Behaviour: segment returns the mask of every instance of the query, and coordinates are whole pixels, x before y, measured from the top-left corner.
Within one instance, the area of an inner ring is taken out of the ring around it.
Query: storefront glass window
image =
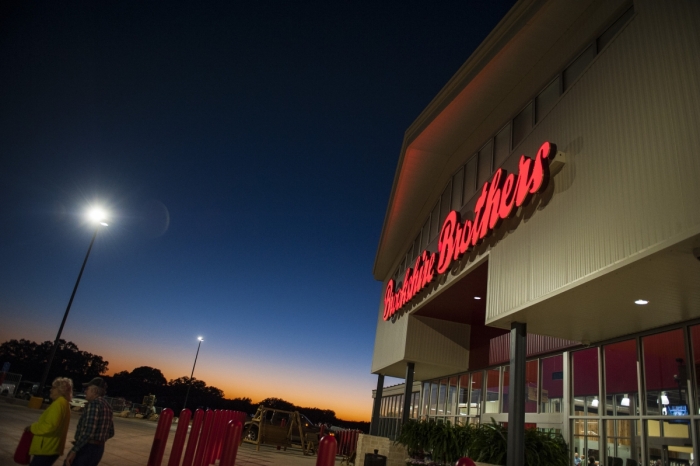
[[[598,348],[590,348],[585,350],[574,352],[572,355],[572,390],[573,394],[572,411],[574,415],[598,415],[599,405]]]
[[[529,133],[533,126],[533,105],[531,101],[513,120],[512,143],[514,149]]]
[[[434,418],[437,414],[438,396],[438,383],[436,382],[431,383],[430,396],[430,410],[429,415]]]
[[[481,416],[482,395],[484,375],[485,374],[481,371],[471,374],[471,395],[469,403],[469,414],[475,416]]]
[[[414,392],[412,395],[412,403],[411,416],[409,416],[413,419],[418,419],[419,415],[420,397],[420,392]]]
[[[690,421],[669,421],[647,420],[647,445],[649,464],[659,464],[671,466],[681,466],[690,465],[694,457],[690,432]]]
[[[592,62],[596,55],[596,49],[595,45],[591,45],[582,52],[563,72],[563,85],[565,90],[568,89],[583,72],[590,62]]]
[[[438,397],[437,416],[445,416],[445,407],[447,388],[447,379],[441,379],[440,382]]]
[[[452,200],[451,201],[452,193],[452,180],[447,185],[442,194],[440,203],[441,207],[440,212],[440,223],[446,218],[448,214],[451,210]]]
[[[457,377],[451,377],[449,380],[448,387],[446,408],[445,412],[446,416],[454,416],[457,412]]]
[[[553,108],[561,93],[560,90],[560,79],[558,75],[555,80],[548,85],[535,99],[535,112],[536,122],[541,121],[544,116]]]
[[[413,246],[412,263],[413,263],[416,257],[421,254],[420,245],[420,239],[421,237],[420,232],[414,240]]]
[[[477,155],[473,155],[467,162],[465,166],[465,172],[464,191],[463,202],[465,203],[470,200],[476,191],[477,171]]]
[[[685,361],[685,338],[682,328],[673,331],[647,336],[642,339],[644,358],[644,367],[646,394],[646,407],[648,415],[663,415],[676,416],[689,415],[687,399],[687,367]]]
[[[637,349],[636,340],[629,340],[605,346],[603,350],[605,362],[605,389],[606,393],[605,402],[606,415],[614,415],[621,416],[634,415],[638,414],[637,361]]]
[[[430,401],[430,382],[424,382],[422,392],[422,402],[421,414],[424,418],[429,415]]]
[[[509,122],[495,137],[494,160],[494,168],[499,168],[505,161],[508,157],[510,153],[510,146],[511,126]]]
[[[563,356],[560,355],[552,357],[541,359],[541,413],[557,413],[561,412],[563,393]]]
[[[485,409],[484,407],[485,413],[499,413],[499,385],[500,373],[499,369],[492,369],[487,371],[486,392]]]
[[[538,376],[538,360],[533,360],[526,363],[526,370],[525,374],[526,378],[525,382],[526,384],[526,388],[525,413],[537,413]]]
[[[525,413],[537,413],[537,408],[538,373],[538,361],[536,360],[526,362],[525,381]],[[505,366],[503,369],[503,382],[502,395],[503,399],[502,410],[501,412],[506,413],[509,411],[509,405],[510,399],[509,394],[510,384],[509,377],[510,379],[509,366]]]
[[[459,382],[458,405],[458,413],[460,416],[464,416],[468,414],[468,406],[469,384],[469,374],[465,374],[459,377]]]
[[[464,174],[464,166],[453,176],[452,185],[451,210],[459,210],[463,204],[463,196]]]
[[[578,453],[582,460],[581,465],[587,464],[585,459],[592,456],[595,461],[600,461],[600,455],[599,446],[600,442],[599,429],[599,421],[590,419],[573,419],[573,443],[572,447],[574,453]]]
[[[690,327],[690,331],[692,343],[692,353],[693,361],[695,368],[695,375],[696,379],[695,382],[696,406],[697,413],[700,414],[700,391],[700,325]]]
[[[487,144],[478,152],[478,167],[477,190],[480,191],[483,184],[489,181],[492,173],[493,161],[493,140],[489,140]]]
[[[510,386],[509,375],[509,366],[502,367],[502,402],[501,413],[509,413],[509,390]]]
[[[626,460],[630,459],[639,463],[641,455],[641,444],[640,439],[636,433],[636,422],[631,420],[606,420],[606,446],[609,464],[634,464]]]
[[[429,241],[430,229],[430,218],[428,218],[425,223],[421,231],[421,239],[420,248],[419,248],[421,252],[426,249]]]
[[[438,201],[434,207],[431,214],[430,238],[430,242],[431,241],[438,236],[440,225],[442,220],[440,217],[440,202]]]

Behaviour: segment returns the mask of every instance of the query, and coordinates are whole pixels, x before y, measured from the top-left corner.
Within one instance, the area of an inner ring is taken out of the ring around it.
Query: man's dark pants
[[[98,445],[89,443],[85,445],[77,452],[76,457],[71,466],[97,466],[102,458],[104,451],[104,445]]]
[[[52,466],[59,457],[59,455],[34,455],[31,461],[30,466]]]

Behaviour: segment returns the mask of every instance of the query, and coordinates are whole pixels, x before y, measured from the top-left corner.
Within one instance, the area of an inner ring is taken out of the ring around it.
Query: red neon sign
[[[432,281],[436,274],[443,274],[448,270],[452,262],[458,260],[462,255],[471,250],[500,225],[502,221],[514,215],[518,208],[528,203],[532,195],[541,192],[546,188],[549,178],[549,164],[556,153],[556,145],[546,141],[539,149],[534,159],[521,156],[519,162],[519,169],[517,177],[500,168],[496,171],[490,181],[485,183],[475,206],[474,218],[461,222],[458,211],[451,211],[444,220],[439,236],[438,253],[424,252],[417,258],[414,267],[406,270],[401,290],[394,291],[395,285],[394,279],[390,279],[385,290],[383,319],[388,320]]]

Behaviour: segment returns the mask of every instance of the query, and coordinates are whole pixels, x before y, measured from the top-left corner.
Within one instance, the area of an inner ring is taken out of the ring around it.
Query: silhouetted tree
[[[223,409],[227,409],[237,411],[244,412],[251,415],[255,412],[256,408],[252,403],[250,398],[244,397],[246,398],[241,398],[227,399],[223,400]]]
[[[297,410],[305,415],[312,421],[318,424],[319,423],[334,425],[338,425],[338,420],[334,411],[330,410],[325,410],[317,408],[300,407],[295,409]]]
[[[192,378],[187,404],[187,408],[192,410],[200,407],[214,409],[221,408],[224,402],[223,391],[213,386],[208,386],[204,381]],[[168,381],[167,399],[162,400],[163,404],[158,403],[161,407],[166,404],[179,412],[182,407],[190,380],[189,376]]]
[[[298,410],[294,404],[279,398],[272,397],[262,400],[259,404],[271,408],[283,410],[292,411]]]
[[[47,381],[49,383],[57,376],[73,378],[74,386],[79,387],[81,383],[88,381],[107,372],[108,366],[108,361],[104,361],[102,357],[79,349],[73,342],[67,342],[61,339],[52,364]],[[47,341],[40,344],[24,339],[10,340],[0,345],[0,362],[11,362],[11,372],[22,374],[24,380],[39,381],[42,375],[52,348],[53,342]]]
[[[114,374],[107,382],[109,386],[109,396],[122,397],[135,402],[140,403],[145,396],[152,394],[156,395],[157,401],[159,397],[166,395],[166,389],[167,381],[160,370],[147,366],[141,366],[130,372],[124,371]]]

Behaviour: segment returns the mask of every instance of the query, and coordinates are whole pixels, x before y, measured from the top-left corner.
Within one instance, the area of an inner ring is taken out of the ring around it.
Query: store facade
[[[372,372],[378,374],[372,433],[394,437],[407,417],[462,423],[508,422],[513,404],[524,410],[524,425],[563,433],[573,452],[594,457],[602,464],[689,465],[697,457],[700,427],[700,149],[700,4],[692,1],[519,1],[510,11],[406,132],[374,265],[374,277],[384,283],[378,314]],[[404,378],[408,384],[383,388],[383,376]],[[521,346],[519,364],[511,363],[510,340]],[[511,381],[517,379],[522,390],[513,390]],[[515,329],[528,333],[514,340]]]

